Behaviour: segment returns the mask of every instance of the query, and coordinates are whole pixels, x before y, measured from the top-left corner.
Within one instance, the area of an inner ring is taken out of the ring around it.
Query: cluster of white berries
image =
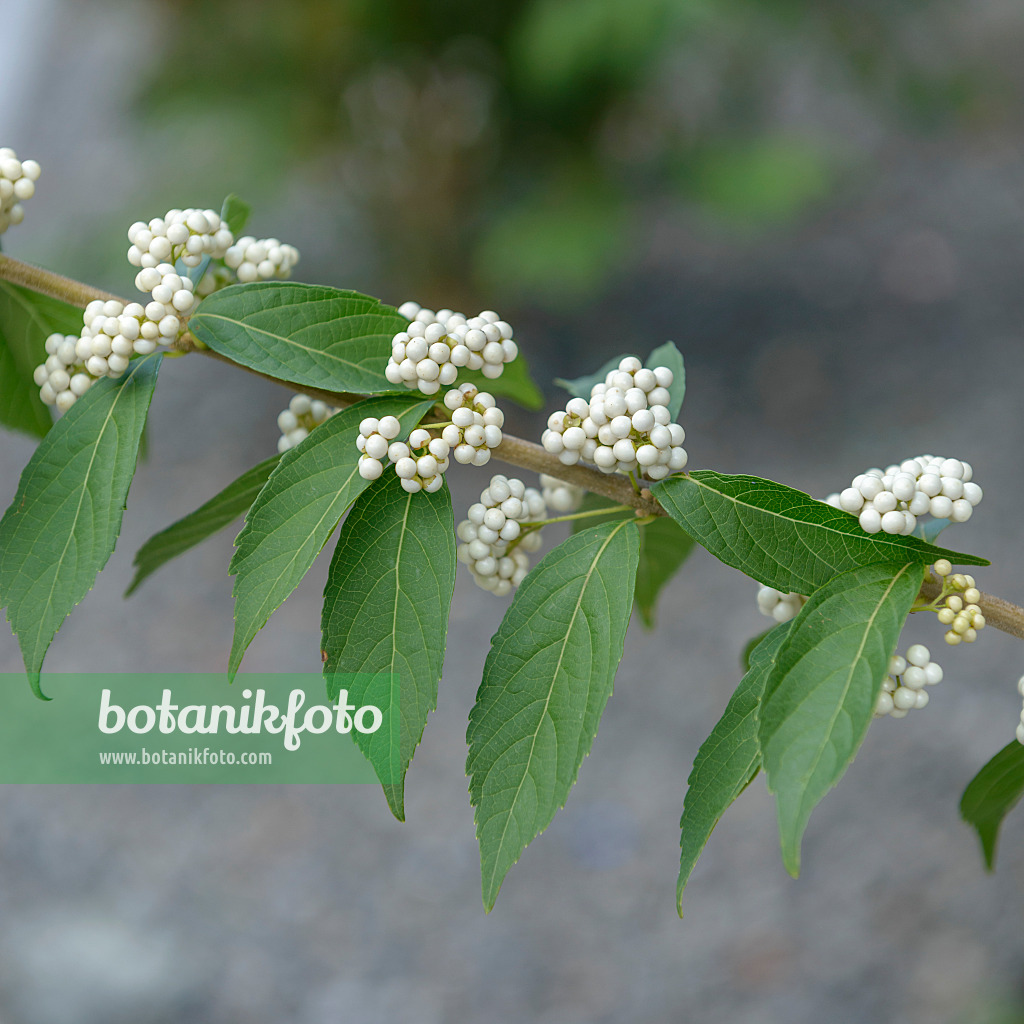
[[[324,422],[340,410],[320,400],[315,400],[303,394],[296,394],[290,401],[289,406],[279,414],[277,422],[282,434],[278,442],[278,451],[282,453],[298,445],[318,425]]]
[[[128,261],[140,269],[135,279],[136,288],[149,296],[145,304],[95,300],[85,309],[81,336],[50,335],[46,343],[47,360],[33,372],[43,402],[65,412],[100,377],[119,378],[127,369],[132,355],[149,355],[161,345],[170,345],[182,334],[198,297],[189,273],[176,270],[178,260],[187,268],[198,268],[206,257],[228,263],[233,253],[245,241],[236,265],[238,280],[247,258],[261,256],[255,276],[287,276],[298,257],[297,251],[272,239],[260,241],[250,238],[235,243],[233,234],[215,210],[171,209],[162,217],[133,223],[128,231]],[[226,268],[219,265],[203,276],[212,282],[201,293],[206,294],[229,282]],[[278,446],[280,451],[299,442],[299,422],[282,433],[298,437],[286,445],[284,437]],[[38,176],[38,166],[29,161],[19,166],[31,186],[31,174]],[[303,428],[307,431],[321,421],[315,418]],[[6,173],[0,158],[0,174]],[[5,191],[0,177],[0,195]]]
[[[551,510],[563,513],[571,513],[579,509],[584,495],[584,489],[580,487],[567,483],[555,477],[545,474],[540,474],[540,480],[542,496],[545,503]]]
[[[46,405],[54,405],[64,413],[101,377],[119,378],[127,370],[132,354],[150,354],[165,337],[161,334],[161,324],[148,318],[147,308],[138,303],[124,304],[116,300],[95,300],[86,307],[83,316],[83,329],[80,336],[52,334],[45,341],[46,360],[35,369],[33,379],[40,388],[40,398]]]
[[[448,391],[444,397],[444,404],[451,414],[451,423],[444,426],[441,435],[449,446],[456,461],[461,464],[483,466],[490,460],[491,450],[501,444],[504,414],[496,405],[493,396],[486,392],[481,392],[472,384],[467,382]]]
[[[974,576],[967,574],[952,574],[952,565],[947,559],[940,559],[933,566],[934,571],[943,580],[943,589],[936,601],[940,606],[936,609],[939,622],[950,627],[944,637],[947,644],[955,646],[963,642],[971,643],[976,640],[978,632],[985,627],[986,621],[980,607],[981,593],[976,587]]]
[[[916,643],[908,649],[905,657],[895,654],[889,661],[889,673],[884,681],[874,709],[875,717],[889,716],[895,718],[903,718],[912,709],[925,707],[930,699],[924,687],[937,684],[943,679],[942,666],[930,660],[930,653],[925,646]]]
[[[228,246],[223,256],[225,265],[234,271],[239,282],[244,283],[275,278],[282,279],[288,278],[299,259],[299,252],[295,247],[281,242],[277,238],[257,239],[252,236],[244,236]]]
[[[1024,744],[1024,709],[1022,709],[1020,719],[1016,729],[1016,738],[1019,743]],[[1017,688],[1021,696],[1024,697],[1024,675],[1018,681]]]
[[[589,401],[580,397],[571,398],[565,408],[552,414],[541,440],[543,447],[566,465],[574,465],[582,459],[593,463],[604,473],[630,473],[639,470],[647,479],[658,480],[686,467],[688,456],[682,445],[686,436],[681,425],[672,422],[668,405],[673,374],[667,366],[644,370],[639,359],[626,356],[604,381],[593,386]]]
[[[374,480],[382,476],[385,458],[393,465],[404,489],[412,494],[421,491],[434,492],[442,486],[444,473],[449,465],[449,444],[444,438],[433,436],[427,428],[419,427],[412,431],[407,442],[397,439],[402,427],[394,415],[380,418],[368,417],[362,420],[356,442],[361,454],[358,464],[358,471],[363,479]]]
[[[528,552],[535,551],[541,546],[540,530],[522,531],[521,523],[542,520],[547,516],[545,502],[539,491],[525,486],[521,480],[498,475],[492,477],[488,487],[480,494],[480,501],[470,506],[466,518],[457,525],[457,558],[469,567],[475,582],[484,589],[501,596],[520,584],[529,570]]]
[[[757,599],[758,608],[761,613],[779,623],[790,621],[798,614],[806,600],[805,596],[795,593],[784,593],[774,588],[767,586],[761,586],[758,592]]]
[[[214,210],[171,209],[161,218],[154,218],[147,223],[139,221],[132,224],[127,232],[129,241],[128,260],[134,267],[153,268],[166,263],[174,264],[179,259],[188,268],[198,267],[206,256],[222,259],[234,241],[233,235]],[[140,290],[147,291],[151,289],[140,285]]]
[[[0,147],[0,234],[4,233],[10,226],[20,224],[25,216],[21,203],[34,195],[36,182],[41,172],[40,164],[33,160],[19,161],[14,149]]]
[[[947,519],[953,522],[967,522],[983,495],[982,488],[972,481],[973,471],[970,464],[956,459],[923,455],[889,466],[884,470],[873,468],[854,478],[850,487],[825,499],[826,503],[857,515],[862,529],[869,533],[911,534],[917,525],[917,518],[927,514],[936,519]]]
[[[502,375],[505,364],[516,358],[518,351],[511,326],[490,310],[468,319],[462,314],[446,309],[436,312],[407,301],[397,309],[399,313],[411,321],[407,329],[396,334],[392,341],[392,353],[384,373],[390,383],[420,390],[423,394],[432,395],[455,382],[460,368],[479,370],[490,380]]]

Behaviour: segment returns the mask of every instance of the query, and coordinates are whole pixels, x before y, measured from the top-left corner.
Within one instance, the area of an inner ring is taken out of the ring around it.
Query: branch
[[[978,602],[987,624],[1020,639],[1024,639],[1024,609],[996,596],[982,593]],[[922,585],[920,597],[928,601],[936,600],[941,591],[941,585],[933,580]]]
[[[492,451],[493,456],[515,467],[550,475],[621,504],[635,507],[638,516],[667,514],[646,487],[637,495],[630,481],[618,474],[606,474],[583,465],[566,466],[540,445],[506,434],[501,444]],[[84,309],[94,299],[115,300],[127,305],[126,300],[40,268],[0,254],[0,278]],[[263,379],[339,407],[346,407],[360,400],[364,396],[333,392],[286,382],[240,364],[207,348],[189,334],[185,334],[174,346],[181,354],[196,353],[236,367]],[[1024,640],[1024,609],[1001,598],[982,593],[979,603],[988,625]],[[936,582],[925,582],[920,593],[922,599],[933,600],[941,589]],[[447,409],[440,412],[447,419]]]

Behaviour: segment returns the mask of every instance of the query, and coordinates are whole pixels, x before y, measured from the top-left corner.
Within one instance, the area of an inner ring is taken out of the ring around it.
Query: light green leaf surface
[[[636,525],[626,521],[597,526],[575,534],[544,557],[524,580],[493,639],[469,725],[467,771],[481,855],[483,901],[490,911],[506,874],[532,839],[545,829],[568,796],[584,756],[588,753],[612,687],[630,615],[639,544]]]
[[[986,866],[990,872],[994,869],[998,836],[1003,820],[1024,795],[1024,745],[1014,740],[995,755],[978,773],[966,788],[960,803],[962,818],[974,827],[980,839]]]
[[[677,420],[685,395],[685,369],[682,355],[671,340],[655,349],[649,354],[643,365],[649,368],[660,366],[666,366],[673,371],[673,383],[670,389],[669,409],[673,420]],[[555,378],[554,383],[574,396],[589,399],[594,385],[603,382],[609,373],[617,368],[622,360],[630,353],[624,353],[606,362],[594,373],[570,380]]]
[[[105,378],[99,381],[59,419],[37,448],[20,479],[15,499],[0,523],[0,601],[19,640],[32,690],[41,697],[39,675],[45,653],[64,619],[89,590],[113,550],[119,531],[131,480],[135,470],[139,443],[162,357],[159,353],[134,360],[125,376],[116,381]]]
[[[237,238],[241,235],[248,221],[252,207],[233,192],[224,199],[220,213],[222,220],[227,227]]]
[[[252,504],[281,458],[278,454],[248,470],[200,507],[151,537],[138,551],[133,562],[137,571],[124,597],[131,595],[146,578],[167,562],[195,546],[241,517]]]
[[[33,379],[33,372],[46,358],[44,343],[50,333],[77,334],[82,331],[82,312],[75,307],[24,288],[0,280],[0,424],[42,438],[52,426],[51,412],[39,399],[39,389]]]
[[[394,390],[383,374],[390,355],[392,337],[409,323],[391,307],[360,293],[292,282],[271,281],[229,286],[203,299],[189,319],[190,330],[204,344],[233,361],[283,381],[335,391],[372,394]]]
[[[854,515],[817,501],[805,493],[776,482],[752,476],[720,474],[712,471],[698,471],[652,484],[651,491],[672,517],[699,543],[719,559],[763,584],[783,591],[808,595],[837,574],[855,567],[885,560],[932,562],[942,557],[961,565],[989,565],[987,560],[930,545],[914,537],[864,533]]]
[[[325,588],[322,621],[322,645],[329,698],[336,699],[342,684],[333,673],[361,673],[348,687],[350,701],[358,706],[368,702],[362,688],[374,672],[393,675],[397,692],[391,710],[401,718],[395,737],[400,749],[392,749],[391,734],[386,728],[370,734],[352,734],[374,767],[394,816],[404,821],[404,777],[421,738],[429,711],[436,709],[438,686],[444,660],[449,611],[455,580],[455,536],[451,498],[446,484],[435,493],[407,494],[397,476],[391,472],[358,498],[342,527]]]
[[[355,441],[362,418],[396,415],[401,422],[403,439],[433,404],[433,398],[400,395],[371,398],[341,411],[313,430],[299,445],[285,452],[247,514],[229,570],[235,577],[235,632],[228,672],[233,677],[251,640],[303,578],[351,503],[370,485],[357,472],[359,454]]]
[[[844,773],[862,742],[872,717],[874,705],[906,617],[923,581],[923,565],[883,563],[856,568],[840,574],[814,593],[794,620],[767,679],[759,713],[759,742],[769,790],[775,794],[784,865],[794,877],[799,873],[801,839],[813,808]]]
[[[668,407],[673,421],[677,420],[684,400],[686,384],[685,368],[683,357],[674,343],[669,341],[651,352],[644,363],[644,367],[653,368],[659,366],[666,366],[673,372],[673,383],[669,389],[670,397]]]
[[[689,777],[681,823],[681,848],[680,869],[677,887],[677,907],[681,915],[681,901],[686,884],[713,830],[724,813],[755,777],[761,766],[757,712],[767,678],[779,649],[788,634],[790,623],[782,623],[763,636],[751,653],[750,667],[730,699],[721,718],[699,750]]]
[[[589,400],[593,386],[604,381],[609,373],[617,368],[622,359],[632,353],[624,353],[607,361],[595,372],[574,379],[554,378],[553,382],[558,386],[569,392],[573,397],[581,397]]]

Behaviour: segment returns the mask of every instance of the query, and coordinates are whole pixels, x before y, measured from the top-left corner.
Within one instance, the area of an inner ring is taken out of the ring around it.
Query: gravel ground
[[[874,724],[852,769],[815,812],[804,844],[804,875],[793,882],[780,865],[772,802],[758,780],[722,820],[691,880],[680,922],[674,908],[679,812],[691,761],[739,678],[739,651],[760,628],[752,583],[698,551],[663,596],[656,633],[631,625],[613,699],[566,808],[510,872],[493,914],[484,916],[464,763],[464,730],[490,637],[507,605],[458,580],[441,695],[408,778],[406,825],[395,823],[375,787],[2,787],[0,801],[0,1024],[104,1024],[402,1022],[658,1022],[947,1024],[1018,1020],[1024,1005],[1024,813],[1006,822],[997,873],[984,875],[976,840],[957,815],[959,792],[985,760],[1011,738],[1020,703],[1014,684],[1024,665],[1019,642],[990,630],[975,647],[942,654],[946,674],[926,712]],[[928,449],[971,459],[987,498],[953,545],[993,557],[979,584],[1020,603],[1024,351],[1020,153],[895,153],[892,170],[846,218],[764,246],[710,243],[693,224],[659,223],[643,273],[623,284],[559,346],[539,315],[517,330],[540,378],[597,365],[629,331],[628,309],[649,310],[649,348],[672,336],[687,355],[689,391],[683,413],[692,465],[763,474],[823,496],[867,467]],[[193,358],[167,363],[152,410],[150,459],[137,472],[116,555],[52,646],[48,670],[222,670],[231,644],[230,529],[167,567],[125,604],[132,554],[147,537],[272,451],[284,391]],[[317,670],[323,559],[252,644],[245,666],[262,670]],[[0,507],[8,505],[32,444],[6,434],[0,446]],[[466,471],[452,476],[457,509],[483,484]],[[15,640],[0,632],[0,671],[21,668]],[[915,621],[911,636],[942,650],[939,626]],[[539,420],[522,417],[518,432],[539,430]]]

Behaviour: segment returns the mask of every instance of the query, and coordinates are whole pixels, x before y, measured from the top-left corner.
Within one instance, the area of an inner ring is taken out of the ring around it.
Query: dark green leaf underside
[[[138,551],[133,562],[137,571],[124,597],[131,595],[144,580],[164,564],[195,546],[241,517],[252,504],[281,458],[278,454],[248,470],[216,495],[193,512],[183,517],[151,537]]]
[[[0,280],[0,424],[37,437],[44,437],[52,423],[51,412],[39,399],[39,389],[33,379],[33,372],[46,358],[44,342],[51,333],[78,334],[82,328],[82,311],[63,302]]]
[[[978,773],[966,788],[960,803],[961,816],[976,829],[981,843],[987,869],[994,870],[998,836],[1003,820],[1024,795],[1024,745],[1014,740],[995,755]]]
[[[775,662],[776,655],[789,630],[790,623],[782,623],[763,636],[752,651],[749,669],[729,701],[721,718],[699,750],[690,775],[681,823],[681,847],[680,870],[677,887],[677,906],[681,912],[682,895],[689,877],[713,830],[724,813],[758,773],[761,761],[757,735],[758,729],[757,711],[768,675]]]

